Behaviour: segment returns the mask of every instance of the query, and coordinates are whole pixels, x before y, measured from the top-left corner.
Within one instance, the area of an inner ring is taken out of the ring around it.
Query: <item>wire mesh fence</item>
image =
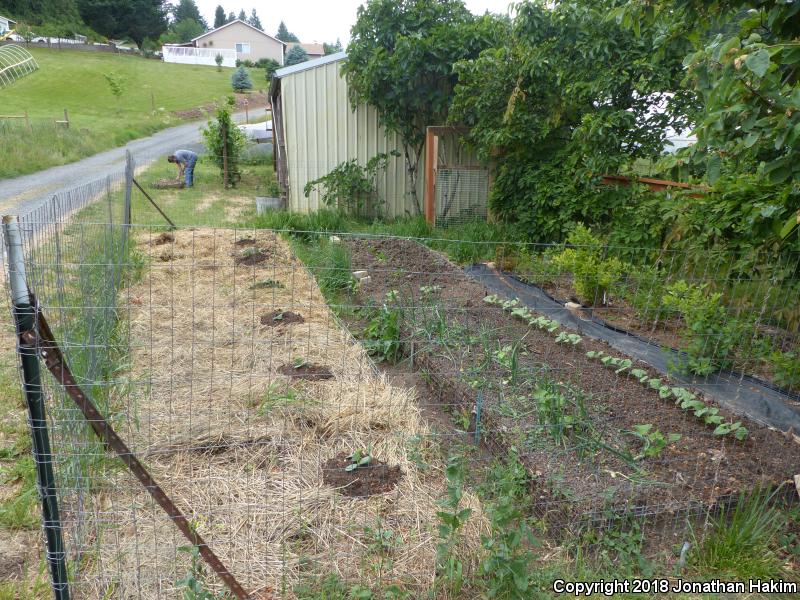
[[[491,549],[493,497],[475,490],[492,485],[496,460],[521,465],[522,505],[544,546],[611,550],[622,534],[648,556],[685,540],[737,494],[762,485],[775,487],[792,476],[800,454],[791,426],[800,418],[792,370],[797,351],[796,306],[790,301],[797,288],[797,256],[745,271],[742,256],[656,252],[641,249],[417,239],[315,232],[196,228],[175,230],[127,224],[124,176],[63,195],[21,220],[27,277],[77,382],[239,583],[255,597],[295,597],[303,585],[329,577],[371,590],[398,589],[417,596],[438,588],[450,557],[461,564],[465,581],[461,597],[474,597],[480,584],[478,565]],[[173,521],[96,436],[62,384],[50,375],[43,380],[72,596],[77,597],[174,598],[196,585],[222,595],[224,583],[204,569]],[[466,508],[464,523],[443,534],[446,517]],[[461,269],[444,255],[485,263]]]

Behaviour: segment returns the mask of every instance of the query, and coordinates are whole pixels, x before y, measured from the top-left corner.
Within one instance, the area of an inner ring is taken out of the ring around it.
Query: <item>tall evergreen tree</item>
[[[215,29],[220,27],[226,23],[226,15],[224,9],[221,5],[217,5],[215,12],[214,23],[213,27]]]
[[[277,31],[276,38],[284,42],[300,42],[299,38],[294,34],[289,31],[284,21],[281,21]]]
[[[236,16],[234,12],[232,10],[230,13],[229,11],[226,21],[228,23],[236,20]]]
[[[186,20],[193,20],[202,26],[204,30],[208,28],[207,23],[201,14],[195,0],[180,0],[178,4],[173,9],[172,13],[174,22],[177,23]]]
[[[241,9],[237,19],[242,21],[247,22],[247,17],[245,12],[244,9]]]
[[[254,27],[258,29],[263,30],[263,28],[255,8],[253,8],[251,12],[250,18],[248,19],[248,23]]]

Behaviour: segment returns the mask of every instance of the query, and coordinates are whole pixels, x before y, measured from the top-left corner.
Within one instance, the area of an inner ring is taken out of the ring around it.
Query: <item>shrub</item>
[[[622,294],[634,310],[637,316],[645,323],[653,323],[664,320],[671,312],[664,304],[663,299],[665,292],[665,274],[655,267],[647,266],[632,271],[626,285],[622,287]]]
[[[607,294],[611,286],[619,281],[622,274],[626,269],[626,265],[615,257],[604,258],[604,251],[601,241],[586,227],[582,223],[578,223],[566,239],[571,247],[567,248],[554,258],[554,262],[561,268],[572,272],[574,277],[574,288],[580,299],[591,304],[606,304]]]
[[[226,160],[223,156],[227,156],[228,184],[234,187],[241,177],[239,158],[246,142],[244,136],[233,122],[231,116],[231,109],[236,103],[232,96],[217,110],[216,118],[209,121],[207,127],[203,132],[205,143],[211,157],[220,170],[223,179]]]
[[[770,360],[773,370],[773,375],[775,383],[786,388],[795,388],[800,387],[800,355],[794,352],[783,352],[777,351],[770,356]]]
[[[215,62],[218,68],[218,71],[221,71],[224,58],[221,54],[216,54],[215,57]]]
[[[668,286],[662,300],[665,308],[676,312],[683,318],[686,328],[683,333],[687,341],[684,369],[702,376],[707,375],[717,369],[731,367],[733,350],[744,328],[744,323],[728,315],[726,308],[722,304],[722,294],[718,292],[708,293],[707,284],[698,285],[681,280]]]
[[[307,198],[315,188],[321,188],[321,199],[328,207],[336,207],[342,212],[352,215],[370,214],[376,212],[379,201],[376,188],[376,178],[379,171],[383,171],[387,166],[390,154],[380,153],[369,159],[365,167],[361,167],[355,158],[338,165],[328,174],[307,183],[304,188],[304,193]],[[395,156],[400,155],[395,151],[391,155]]]
[[[265,69],[266,80],[267,78],[268,82],[274,74],[277,69],[280,68],[280,64],[276,60],[272,59],[260,59],[257,64],[258,67]]]
[[[244,66],[240,66],[233,74],[231,80],[234,91],[241,92],[252,89],[253,85],[249,74]]]

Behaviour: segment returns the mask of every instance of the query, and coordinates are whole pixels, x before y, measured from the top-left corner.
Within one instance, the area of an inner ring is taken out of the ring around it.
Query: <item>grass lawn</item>
[[[22,115],[27,110],[33,123],[33,133],[26,132],[22,121],[0,121],[0,179],[16,176],[72,161],[153,133],[160,129],[180,124],[182,119],[172,113],[194,108],[220,99],[233,92],[229,81],[234,69],[225,68],[220,71],[216,67],[169,64],[156,60],[106,53],[30,49],[41,69],[0,91],[1,114]],[[266,89],[267,83],[263,70],[250,69],[254,89]],[[118,100],[111,91],[106,74],[116,75],[122,86],[122,95]],[[52,119],[63,119],[64,108],[69,111],[71,126],[69,131],[55,129]]]

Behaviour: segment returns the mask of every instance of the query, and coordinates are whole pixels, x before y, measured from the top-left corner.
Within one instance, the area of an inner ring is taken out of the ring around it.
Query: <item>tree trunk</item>
[[[415,149],[409,144],[404,141],[403,146],[407,170],[411,187],[411,195],[417,216],[423,213],[419,202],[417,191],[417,185],[419,169],[419,163],[422,150],[424,143]]]

